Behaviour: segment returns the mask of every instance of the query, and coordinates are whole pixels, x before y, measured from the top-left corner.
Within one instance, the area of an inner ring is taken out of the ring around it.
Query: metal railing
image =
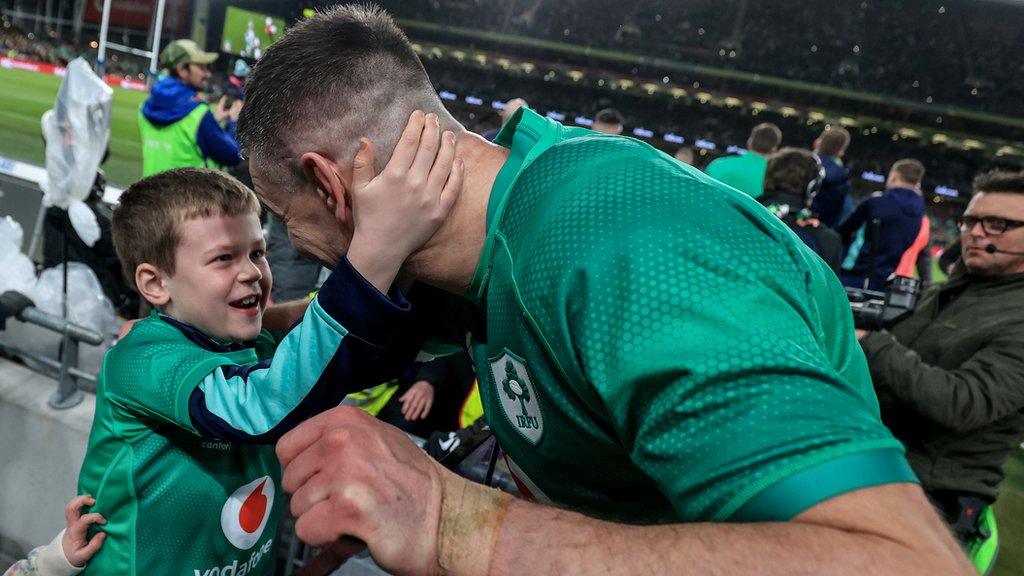
[[[58,383],[57,389],[51,396],[48,403],[51,408],[58,410],[68,409],[80,403],[83,398],[78,381],[86,381],[95,385],[96,376],[78,369],[80,342],[96,346],[101,345],[104,339],[102,334],[94,330],[75,324],[60,317],[34,308],[27,308],[19,314],[19,319],[27,323],[33,324],[62,335],[59,360],[23,349],[13,344],[0,342],[0,347],[10,353],[39,363],[55,370]]]

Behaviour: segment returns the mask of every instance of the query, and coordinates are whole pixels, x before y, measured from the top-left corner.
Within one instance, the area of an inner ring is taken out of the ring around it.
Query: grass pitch
[[[20,70],[0,69],[0,91],[6,100],[0,108],[0,155],[43,166],[45,162],[45,151],[41,133],[40,118],[45,111],[53,107],[60,84],[60,77]],[[110,156],[104,167],[109,182],[124,187],[141,178],[142,163],[137,114],[142,103],[148,95],[138,91],[114,88],[112,111],[112,128],[110,142]]]

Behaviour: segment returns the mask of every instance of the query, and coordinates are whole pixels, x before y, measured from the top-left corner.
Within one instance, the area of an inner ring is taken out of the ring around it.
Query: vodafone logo
[[[222,509],[221,518],[222,529],[229,542],[240,550],[248,550],[258,541],[268,521],[274,503],[275,489],[273,480],[268,476],[263,476],[237,489],[227,500]]]

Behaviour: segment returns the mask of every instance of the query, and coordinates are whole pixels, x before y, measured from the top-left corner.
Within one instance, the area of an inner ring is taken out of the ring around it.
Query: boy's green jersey
[[[222,344],[191,326],[155,313],[136,324],[128,335],[107,352],[98,380],[96,410],[86,456],[79,477],[79,493],[91,493],[97,500],[91,511],[102,513],[108,523],[94,528],[108,533],[103,546],[86,567],[86,575],[151,576],[236,576],[272,574],[274,562],[274,543],[281,510],[280,466],[274,451],[274,442],[296,424],[320,411],[337,406],[345,394],[379,381],[375,365],[402,365],[402,359],[384,363],[382,353],[409,307],[403,300],[396,306],[342,261],[307,308],[304,318],[277,343],[265,330],[254,342]],[[411,362],[416,347],[405,346],[404,359]]]
[[[475,333],[473,348],[486,415],[525,493],[601,517],[632,523],[783,520],[844,492],[886,483],[915,481],[899,445],[881,422],[865,359],[855,339],[847,298],[835,275],[785,225],[750,198],[640,142],[562,126],[525,109],[509,121],[495,141],[511,150],[490,197],[485,248],[468,294],[486,317],[486,333]]]
[[[273,566],[272,548],[280,515],[280,467],[272,445],[247,444],[209,439],[195,433],[187,410],[182,412],[178,395],[219,365],[254,364],[273,353],[273,341],[265,331],[258,339],[256,347],[232,352],[212,352],[190,341],[177,328],[157,317],[138,322],[130,334],[107,353],[97,387],[96,411],[86,459],[79,477],[79,493],[92,493],[98,503],[93,510],[102,513],[108,522],[101,528],[108,534],[105,544],[88,565],[87,574],[148,574],[219,575],[271,574]],[[180,370],[181,365],[195,367],[191,376]]]

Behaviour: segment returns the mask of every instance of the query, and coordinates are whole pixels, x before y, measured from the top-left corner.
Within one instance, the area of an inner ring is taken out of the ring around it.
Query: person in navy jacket
[[[904,159],[896,162],[889,173],[885,191],[876,193],[863,200],[849,216],[840,223],[837,229],[847,247],[841,277],[843,284],[850,287],[884,290],[888,279],[895,270],[903,254],[913,243],[919,232],[924,212],[921,184],[925,169],[919,161],[912,159]]]

